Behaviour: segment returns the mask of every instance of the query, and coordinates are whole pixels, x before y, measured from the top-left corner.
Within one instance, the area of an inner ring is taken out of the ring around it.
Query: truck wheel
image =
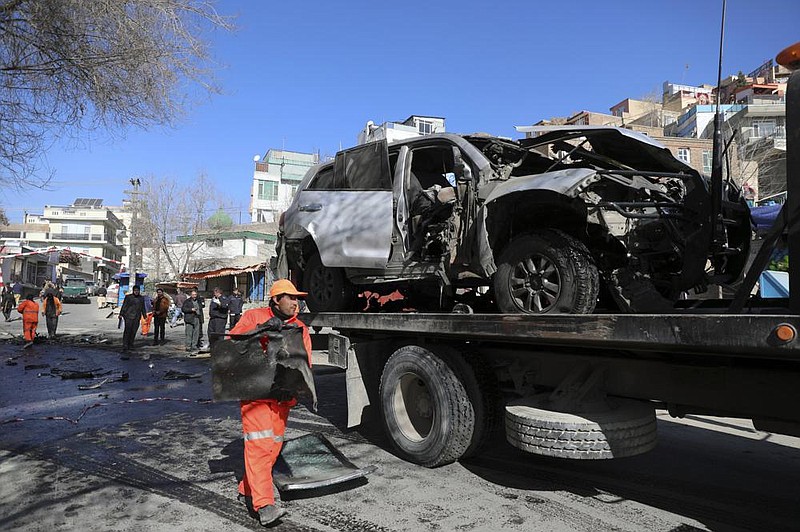
[[[322,263],[318,252],[309,260],[303,273],[302,282],[303,290],[309,292],[305,300],[310,310],[316,312],[328,312],[347,311],[351,310],[355,299],[354,289],[341,268],[327,268]]]
[[[555,313],[580,314],[590,313],[594,310],[599,289],[599,276],[597,268],[587,248],[577,239],[561,231],[548,230],[515,238],[500,256],[494,278],[494,289],[497,305],[501,312],[537,314]]]
[[[565,413],[539,408],[545,398],[536,396],[509,403],[506,407],[506,438],[511,445],[527,452],[548,456],[576,459],[607,459],[638,455],[653,449],[658,441],[654,408],[645,402],[632,400],[614,400],[610,409],[591,413]]]
[[[428,467],[437,467],[451,463],[461,458],[471,445],[476,423],[476,410],[462,379],[451,364],[426,349],[416,346],[404,346],[393,353],[386,363],[381,378],[379,391],[385,427],[388,435],[399,454],[407,460]]]

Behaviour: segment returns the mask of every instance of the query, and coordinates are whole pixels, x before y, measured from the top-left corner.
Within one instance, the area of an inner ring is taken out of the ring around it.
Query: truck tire
[[[533,234],[521,236],[510,242],[499,258],[493,284],[497,305],[501,312],[537,314],[559,313],[570,314],[588,314],[594,310],[599,290],[599,276],[597,267],[585,245],[574,237],[557,230],[545,230]]]
[[[456,357],[450,359],[457,361],[462,368],[460,372],[462,380],[475,413],[475,420],[471,444],[463,454],[462,459],[474,456],[484,449],[500,431],[503,423],[503,411],[500,390],[494,372],[485,359],[474,353],[458,352]]]
[[[314,312],[332,312],[352,310],[355,298],[355,291],[353,285],[349,282],[342,268],[328,268],[322,264],[319,254],[315,253],[308,262],[302,276],[302,290],[309,292],[305,300],[310,310]]]
[[[536,396],[509,403],[506,407],[506,438],[511,445],[527,452],[541,455],[574,459],[606,459],[633,456],[652,450],[658,441],[654,408],[645,402],[632,400],[612,400],[611,408],[600,412],[586,413],[566,413],[538,408],[545,398]]]
[[[437,467],[451,463],[462,457],[472,444],[476,423],[476,411],[458,367],[457,363],[450,362],[426,349],[416,346],[403,346],[392,354],[386,363],[381,378],[379,392],[385,429],[394,447],[404,459],[428,467]]]

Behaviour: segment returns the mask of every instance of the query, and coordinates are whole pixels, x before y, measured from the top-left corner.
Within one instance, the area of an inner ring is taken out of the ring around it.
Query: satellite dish
[[[255,162],[259,162],[261,158],[260,155],[256,155],[253,157],[253,161]]]

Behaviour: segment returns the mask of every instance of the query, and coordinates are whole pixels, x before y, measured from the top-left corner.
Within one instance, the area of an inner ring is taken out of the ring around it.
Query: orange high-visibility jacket
[[[282,402],[275,399],[240,401],[244,442],[245,471],[238,488],[239,493],[252,498],[253,508],[257,511],[262,507],[274,504],[274,497],[272,479],[272,469],[280,452],[284,437],[289,411],[296,403],[296,399]],[[246,311],[242,318],[229,333],[240,334],[255,329],[257,325],[266,322],[275,315],[270,308],[260,308]],[[303,340],[308,356],[308,362],[311,367],[311,340],[307,327],[295,316],[285,322],[301,326],[303,331]],[[266,337],[261,342],[264,347]]]
[[[17,309],[23,316],[23,322],[38,322],[39,305],[34,301],[32,301],[25,299],[19,305]]]
[[[60,316],[62,312],[62,304],[58,297],[53,296],[53,299],[55,304],[56,312],[56,316]],[[47,309],[47,298],[45,298],[43,302],[42,315],[46,315]]]

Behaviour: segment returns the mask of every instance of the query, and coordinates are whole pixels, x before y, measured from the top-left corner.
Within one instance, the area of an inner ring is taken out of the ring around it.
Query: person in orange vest
[[[23,302],[17,307],[17,311],[22,314],[23,320],[23,335],[26,342],[23,348],[27,348],[33,345],[36,334],[38,323],[39,306],[34,300],[34,296],[30,293]]]
[[[251,499],[253,509],[257,512],[260,524],[266,526],[280,519],[286,512],[275,504],[272,479],[272,469],[281,450],[289,411],[297,402],[296,397],[283,401],[272,399],[244,400],[240,402],[244,443],[244,453],[245,471],[238,488],[240,501],[246,502]],[[279,280],[272,284],[269,294],[270,298],[269,307],[247,310],[234,328],[229,331],[230,335],[243,334],[253,330],[273,317],[278,317],[286,324],[294,324],[302,328],[303,342],[307,352],[309,368],[311,364],[311,341],[308,329],[297,317],[299,306],[298,298],[307,296],[306,292],[298,291],[292,282],[286,280]]]
[[[48,338],[52,339],[56,337],[59,316],[62,312],[62,304],[58,297],[55,296],[53,292],[49,292],[45,297],[43,303],[42,314],[46,319],[46,324],[48,332]]]

